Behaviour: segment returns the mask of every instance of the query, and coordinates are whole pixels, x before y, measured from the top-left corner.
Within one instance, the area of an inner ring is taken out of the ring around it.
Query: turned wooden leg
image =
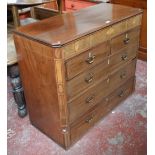
[[[15,28],[19,27],[20,25],[20,21],[19,17],[18,10],[17,6],[12,6],[12,11],[14,24]]]
[[[12,89],[15,101],[17,103],[18,109],[18,114],[21,118],[22,117],[26,116],[27,112],[25,102],[24,92],[22,87],[21,80],[19,74],[18,64],[13,65],[9,66],[8,67],[8,73],[11,79],[11,81]]]
[[[63,3],[62,5],[63,1],[59,0],[57,0],[58,10],[61,15],[62,13],[63,8],[62,10],[63,7]]]

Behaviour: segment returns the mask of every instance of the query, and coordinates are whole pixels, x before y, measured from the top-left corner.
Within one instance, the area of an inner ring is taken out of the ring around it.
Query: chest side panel
[[[61,55],[59,51],[56,51],[50,47],[44,45],[17,35],[15,35],[14,38],[17,52],[21,78],[23,84],[26,101],[27,107],[28,105],[29,116],[32,124],[46,134],[55,141],[61,145],[65,145],[66,141],[64,134],[64,126],[66,129],[67,123],[67,112],[65,98],[64,84],[63,75],[63,64],[61,60]]]

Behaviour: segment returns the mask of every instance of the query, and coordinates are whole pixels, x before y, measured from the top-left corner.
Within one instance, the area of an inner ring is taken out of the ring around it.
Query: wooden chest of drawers
[[[15,44],[18,55],[20,71],[25,93],[26,101],[28,107],[29,115],[32,124],[44,133],[66,149],[70,146],[77,140],[91,127],[99,120],[109,112],[123,100],[133,92],[135,80],[135,72],[137,51],[139,44],[139,36],[142,10],[138,9],[109,4],[98,4],[98,5],[78,11],[73,13],[69,13],[54,17],[19,28],[14,35]]]

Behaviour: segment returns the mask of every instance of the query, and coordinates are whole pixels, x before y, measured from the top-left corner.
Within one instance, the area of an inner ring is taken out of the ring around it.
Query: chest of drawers
[[[109,4],[98,4],[98,5],[75,12],[65,14],[47,19],[22,27],[18,28],[14,35],[15,44],[17,52],[21,76],[25,93],[25,96],[31,123],[40,130],[59,144],[66,149],[74,143],[99,120],[109,112],[123,100],[133,92],[134,88],[137,51],[139,44],[139,33],[141,22],[141,17],[142,11],[138,9]]]

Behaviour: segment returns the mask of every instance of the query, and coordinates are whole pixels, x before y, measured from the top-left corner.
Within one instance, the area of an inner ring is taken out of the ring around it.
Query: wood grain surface
[[[21,75],[24,87],[25,95],[31,123],[55,141],[66,149],[67,149],[76,141],[91,127],[99,120],[114,108],[122,101],[133,92],[134,88],[136,61],[139,44],[139,39],[141,19],[142,10],[125,7],[118,5],[104,4],[100,4],[95,6],[72,13],[69,13],[48,19],[20,28],[16,31],[14,36],[16,48],[19,58],[19,63]],[[103,14],[104,10],[106,15]]]

